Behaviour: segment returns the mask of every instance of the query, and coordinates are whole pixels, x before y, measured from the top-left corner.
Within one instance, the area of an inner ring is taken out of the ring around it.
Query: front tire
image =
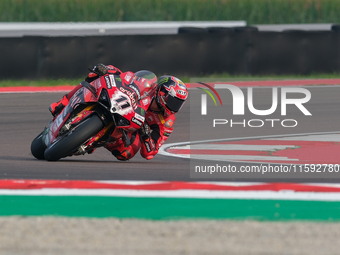
[[[98,115],[95,114],[90,117],[86,119],[82,122],[72,131],[65,136],[60,138],[60,140],[55,141],[50,147],[45,150],[44,154],[44,158],[49,161],[56,161],[60,159],[68,156],[76,149],[86,141],[90,138],[98,133],[104,126],[103,122]]]
[[[45,159],[44,155],[45,149],[46,151],[46,146],[42,139],[44,131],[43,131],[32,141],[31,146],[31,152],[34,157],[40,160],[41,160]]]

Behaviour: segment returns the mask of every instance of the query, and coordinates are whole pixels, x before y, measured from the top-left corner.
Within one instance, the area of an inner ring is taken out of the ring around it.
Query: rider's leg
[[[53,116],[54,116],[58,115],[69,102],[69,99],[83,86],[80,84],[77,86],[67,94],[63,96],[61,100],[51,104],[49,107],[49,109]]]
[[[119,140],[109,144],[104,147],[107,149],[119,160],[125,161],[131,159],[139,150],[141,145],[138,132],[136,130],[134,133],[130,133],[129,135],[131,144],[127,147],[125,147],[124,140],[123,142],[120,138]]]

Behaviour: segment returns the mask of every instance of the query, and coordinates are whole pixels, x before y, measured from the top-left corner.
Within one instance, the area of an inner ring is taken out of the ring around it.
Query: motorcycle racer
[[[129,134],[130,145],[126,146],[124,141],[121,139],[109,141],[105,146],[117,159],[123,161],[131,159],[139,150],[142,157],[148,160],[152,159],[158,152],[159,149],[164,143],[172,132],[175,119],[175,115],[183,106],[188,96],[188,92],[186,87],[182,81],[175,77],[171,76],[162,76],[156,84],[157,78],[151,71],[141,71],[134,73],[129,71],[124,73],[116,67],[109,65],[97,64],[91,71],[85,80],[89,83],[106,74],[110,74],[119,75],[125,84],[134,84],[140,87],[138,83],[140,75],[148,75],[151,80],[152,84],[155,88],[150,95],[142,99],[143,105],[147,106],[145,114],[145,120],[143,125],[139,130]],[[78,85],[58,102],[52,104],[49,108],[53,116],[57,116],[68,103],[70,99],[82,85]]]

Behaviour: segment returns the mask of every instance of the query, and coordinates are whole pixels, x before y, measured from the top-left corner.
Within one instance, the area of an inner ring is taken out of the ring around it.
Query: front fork
[[[114,122],[112,121],[108,121],[104,114],[100,114],[100,112],[95,113],[94,110],[96,106],[98,105],[94,104],[86,107],[73,118],[68,125],[70,125],[66,128],[70,128],[83,120],[92,114],[99,114],[100,116],[106,124],[103,129],[94,136],[89,139],[86,143],[82,145],[80,149],[79,154],[84,154],[87,152],[92,153],[94,148],[99,147],[98,142],[106,135],[113,130],[114,126]],[[106,141],[107,140],[109,139],[105,139],[104,138],[103,143],[104,145]],[[108,138],[110,137],[108,134]]]

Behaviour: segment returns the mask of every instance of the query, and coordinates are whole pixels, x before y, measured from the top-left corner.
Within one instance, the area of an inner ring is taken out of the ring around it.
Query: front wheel
[[[104,126],[103,122],[98,115],[94,114],[82,122],[73,130],[65,136],[58,139],[48,148],[46,149],[44,154],[44,158],[49,161],[56,161],[69,155],[76,149],[86,141],[90,138],[98,133]]]
[[[44,153],[46,149],[46,145],[44,143],[42,139],[43,137],[44,131],[41,133],[32,141],[31,146],[31,152],[34,157],[41,160],[45,159],[44,157]]]

